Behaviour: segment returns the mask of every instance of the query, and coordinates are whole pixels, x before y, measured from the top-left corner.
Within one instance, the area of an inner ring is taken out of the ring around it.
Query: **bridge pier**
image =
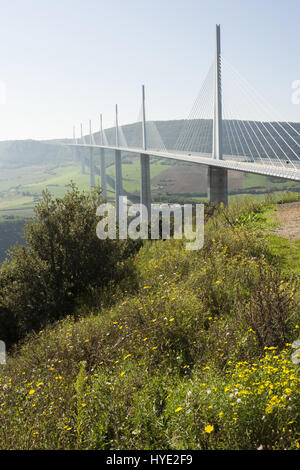
[[[82,176],[84,173],[85,175],[85,161],[82,149],[80,148],[76,148],[75,151],[75,158],[78,163],[80,163],[81,171]]]
[[[102,196],[105,200],[107,196],[106,179],[106,175],[105,156],[104,150],[102,147],[100,150],[100,183],[102,190]]]
[[[228,205],[228,170],[223,168],[209,166],[208,171],[208,197],[210,202],[215,203],[219,203],[217,204],[223,203],[225,206]]]
[[[81,167],[81,174],[84,175],[85,173],[85,166],[84,157],[82,156],[80,157]]]
[[[90,185],[91,187],[95,187],[95,179],[94,164],[94,160],[93,149],[91,146],[90,151]]]
[[[95,180],[94,163],[94,158],[93,147],[90,147],[90,185],[91,187],[95,187]],[[89,122],[90,138],[90,142],[91,146],[93,144],[92,131],[92,127],[91,120]]]
[[[82,152],[81,150],[81,159],[80,157],[81,165],[81,174],[85,174],[85,150]],[[80,141],[81,143],[85,143],[83,135],[83,126],[81,122],[80,127]]]
[[[151,192],[150,169],[150,159],[149,155],[141,154],[140,157],[140,167],[141,171],[140,173],[141,177],[140,188],[140,203],[144,205],[147,209],[148,213],[148,221],[150,220],[151,212]]]
[[[121,155],[121,151],[116,149],[115,154],[115,188],[116,208],[116,217],[118,221],[119,219],[119,197],[123,195],[122,176],[122,168]]]

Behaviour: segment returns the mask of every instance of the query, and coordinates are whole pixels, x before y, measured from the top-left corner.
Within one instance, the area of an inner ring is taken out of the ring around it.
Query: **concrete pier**
[[[95,187],[95,176],[94,159],[94,154],[93,147],[90,147],[90,185],[92,188]],[[93,143],[92,132],[92,127],[91,120],[89,121],[90,139],[90,145],[94,144]]]
[[[105,155],[104,151],[105,152],[103,148],[101,148],[100,151],[100,183],[102,190],[102,196],[105,200],[107,196],[106,178],[106,174]]]
[[[80,159],[81,163],[81,174],[85,174],[85,163],[84,158],[85,160],[85,149],[83,152],[81,151]],[[83,126],[81,122],[80,127],[80,143],[85,143],[83,135]]]
[[[91,187],[95,187],[95,177],[94,164],[94,160],[93,149],[91,146],[90,151],[90,185]]]
[[[151,210],[151,194],[150,171],[150,159],[149,155],[141,154],[140,157],[140,169],[141,169],[140,173],[141,177],[140,186],[140,203],[147,207],[148,215],[148,221],[150,220]]]
[[[228,203],[228,170],[223,168],[209,166],[208,171],[208,197],[210,202],[221,204],[222,203],[226,206]]]
[[[122,168],[121,155],[121,151],[116,149],[115,154],[115,185],[116,215],[117,220],[119,220],[119,197],[123,195],[122,176]]]

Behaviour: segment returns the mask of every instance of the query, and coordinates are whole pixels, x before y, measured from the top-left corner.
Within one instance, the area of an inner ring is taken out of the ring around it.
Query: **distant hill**
[[[17,140],[15,141],[10,141],[0,142],[0,166],[7,168],[15,168],[39,164],[52,164],[59,165],[59,162],[71,160],[73,159],[72,152],[69,148],[51,144],[46,142],[30,140]]]

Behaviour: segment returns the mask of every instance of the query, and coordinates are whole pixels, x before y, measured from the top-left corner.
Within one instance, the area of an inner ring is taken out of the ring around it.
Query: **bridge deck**
[[[65,144],[63,145],[74,147],[93,148],[109,150],[113,151],[118,150],[129,153],[150,155],[155,157],[171,159],[186,162],[224,168],[231,170],[245,172],[274,177],[296,181],[300,181],[300,167],[299,163],[293,167],[291,163],[287,164],[281,163],[277,161],[271,161],[271,163],[253,162],[246,161],[244,156],[236,156],[224,155],[223,160],[214,160],[210,154],[198,153],[187,153],[172,151],[159,151],[148,149],[146,151],[140,148],[136,148],[109,146],[93,144],[83,144]]]

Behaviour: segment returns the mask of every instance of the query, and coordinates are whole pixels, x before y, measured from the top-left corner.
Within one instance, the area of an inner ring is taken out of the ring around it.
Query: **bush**
[[[100,192],[97,188],[89,193],[81,193],[72,183],[71,188],[63,198],[54,199],[48,191],[44,191],[42,200],[37,204],[33,219],[28,222],[25,229],[27,247],[15,246],[11,251],[11,261],[6,261],[2,266],[0,272],[0,305],[3,310],[10,334],[6,334],[6,329],[2,331],[2,338],[9,346],[30,331],[39,329],[49,322],[73,312],[76,299],[89,289],[100,288],[114,279],[125,277],[126,267],[123,262],[139,248],[139,242],[112,240],[99,240],[96,234],[96,210],[101,200]]]

